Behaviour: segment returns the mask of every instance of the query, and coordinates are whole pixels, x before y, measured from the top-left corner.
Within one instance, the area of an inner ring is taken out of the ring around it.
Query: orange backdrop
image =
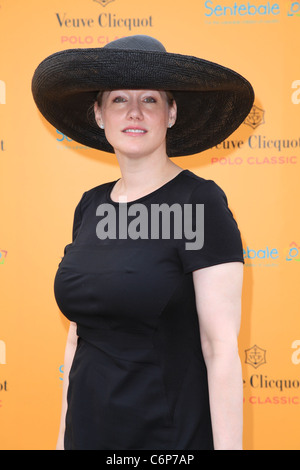
[[[215,180],[225,191],[242,233],[245,258],[245,275],[240,349],[244,379],[245,417],[244,448],[249,450],[270,449],[299,449],[300,389],[300,332],[299,297],[300,243],[299,202],[300,133],[299,128],[300,104],[300,66],[298,54],[300,19],[300,1],[226,0],[187,1],[175,0],[53,0],[49,3],[38,0],[0,0],[0,161],[1,175],[0,192],[1,214],[0,251],[0,449],[54,449],[59,425],[64,351],[68,323],[58,310],[53,293],[53,279],[65,245],[70,242],[74,210],[83,192],[92,187],[119,177],[119,169],[114,156],[84,148],[49,126],[36,110],[31,94],[31,78],[36,65],[49,54],[66,48],[102,46],[113,39],[131,34],[149,34],[161,39],[168,51],[194,55],[223,64],[238,71],[249,79],[256,92],[255,105],[244,124],[222,144],[198,156],[177,158],[175,162],[203,177]]]

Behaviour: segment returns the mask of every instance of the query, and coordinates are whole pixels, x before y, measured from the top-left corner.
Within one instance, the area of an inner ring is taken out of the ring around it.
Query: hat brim
[[[128,89],[150,89],[172,91],[177,105],[177,119],[175,125],[167,131],[167,152],[170,157],[190,155],[199,153],[220,143],[236,130],[249,114],[254,100],[253,88],[245,78],[230,69],[199,58],[164,52],[97,48],[93,49],[73,49],[55,53],[44,60],[35,71],[32,82],[32,93],[37,106],[41,113],[54,127],[73,140],[89,147],[112,153],[113,149],[106,139],[104,132],[98,127],[93,114],[93,106],[99,90]]]

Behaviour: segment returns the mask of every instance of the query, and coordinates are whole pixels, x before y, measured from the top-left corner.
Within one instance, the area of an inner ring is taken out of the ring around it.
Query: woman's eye
[[[147,97],[143,100],[147,103],[156,103],[156,99],[150,96],[151,97]]]
[[[120,96],[119,96],[113,99],[114,104],[115,103],[120,103],[125,102],[125,98],[124,98]]]

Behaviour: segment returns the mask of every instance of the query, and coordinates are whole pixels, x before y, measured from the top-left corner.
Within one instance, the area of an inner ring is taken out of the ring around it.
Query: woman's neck
[[[118,201],[121,197],[125,197],[128,202],[129,202],[144,196],[159,188],[173,178],[182,171],[182,168],[172,162],[167,156],[164,158],[136,158],[138,159],[130,158],[130,159],[121,157],[117,155],[121,172],[121,178],[116,184],[113,189],[111,196],[114,201]]]

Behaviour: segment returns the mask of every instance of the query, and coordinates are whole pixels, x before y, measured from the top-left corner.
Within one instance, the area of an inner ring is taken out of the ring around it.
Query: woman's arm
[[[67,408],[67,393],[69,381],[69,374],[72,363],[77,345],[77,339],[78,339],[76,331],[77,325],[71,322],[68,334],[65,352],[64,363],[63,393],[62,400],[62,404],[61,419],[58,439],[57,443],[56,450],[64,450],[64,440],[65,424],[65,420]]]
[[[197,270],[193,274],[197,308],[199,320],[202,349],[207,368],[211,415],[215,450],[242,450],[243,410],[243,384],[240,359],[238,352],[238,336],[240,327],[241,309],[241,297],[243,278],[243,264],[239,262],[231,262]]]

